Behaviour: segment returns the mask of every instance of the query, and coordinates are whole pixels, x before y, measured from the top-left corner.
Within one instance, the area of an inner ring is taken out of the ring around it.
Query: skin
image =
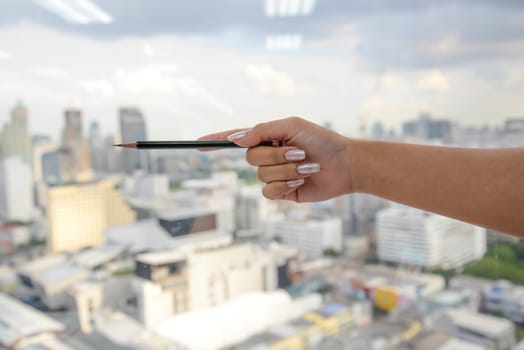
[[[204,136],[204,140],[220,140],[227,139],[247,148],[246,159],[250,164],[258,167],[257,174],[259,179],[266,184],[263,189],[264,196],[270,199],[285,199],[297,202],[309,202],[320,201],[351,193],[366,193],[404,204],[524,238],[524,148],[506,149],[471,149],[429,146],[350,139],[297,117],[283,119],[259,124],[253,128],[231,130]],[[300,174],[297,170],[301,164],[319,164],[319,171],[311,174]],[[287,160],[285,154],[291,150],[305,150],[305,159]],[[285,143],[283,147],[265,147],[256,145],[265,140],[275,140]]]

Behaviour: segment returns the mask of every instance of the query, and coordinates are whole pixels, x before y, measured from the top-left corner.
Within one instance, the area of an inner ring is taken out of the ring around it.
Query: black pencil
[[[180,149],[217,148],[240,148],[242,147],[230,141],[222,140],[216,140],[206,141],[197,140],[193,141],[138,141],[127,143],[117,144],[113,146],[138,149]],[[278,141],[264,141],[258,145],[261,146],[279,146]]]

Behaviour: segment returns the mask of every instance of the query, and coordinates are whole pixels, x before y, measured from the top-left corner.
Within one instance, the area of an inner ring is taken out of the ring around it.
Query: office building
[[[122,157],[122,149],[118,147],[114,147],[114,144],[120,143],[119,139],[113,135],[108,135],[103,139],[104,145],[104,169],[107,173],[111,174],[118,173],[122,171],[123,158]]]
[[[453,268],[462,266],[467,263],[482,258],[486,250],[486,230],[456,220],[411,208],[395,206],[380,211],[377,215],[376,241],[378,258],[383,261],[419,266],[429,268]]]
[[[131,107],[119,108],[119,118],[120,124],[121,140],[123,143],[143,140],[147,140],[147,131],[144,117],[141,111],[136,108]],[[123,168],[127,173],[132,173],[138,170],[148,172],[149,170],[149,155],[148,151],[144,151],[137,152],[136,150],[126,149],[122,149]]]
[[[186,252],[182,250],[175,250],[142,254],[136,258],[136,288],[138,296],[141,319],[147,327],[153,326],[169,318],[174,315],[192,310],[204,309],[218,305],[247,293],[274,290],[277,284],[276,268],[271,254],[258,249],[250,244],[243,244],[218,247],[213,249],[201,250]]]
[[[0,137],[0,156],[5,157],[10,157],[12,156],[21,158],[25,162],[29,163],[31,158],[31,143],[28,126],[28,115],[27,108],[20,102],[12,109],[10,122],[6,123],[3,128]]]
[[[89,176],[89,172],[91,168],[91,162],[88,143],[83,134],[82,117],[81,111],[76,109],[68,109],[64,111],[65,124],[62,137],[62,147],[72,153],[72,162],[71,166],[74,179],[84,179]]]
[[[70,148],[61,148],[52,150],[45,152],[41,155],[41,172],[42,182],[49,186],[62,185],[74,182],[75,178],[75,165],[76,161],[74,153]]]
[[[98,122],[94,121],[90,124],[89,133],[89,152],[90,154],[92,167],[94,171],[99,173],[106,171],[106,157],[104,147],[104,141],[102,136],[100,127]]]
[[[322,257],[328,249],[338,253],[342,252],[342,223],[340,218],[331,217],[317,218],[306,215],[288,215],[286,216],[274,216],[268,219],[266,230],[266,235],[268,238],[280,240],[284,243],[297,247],[299,254],[306,259],[313,259]]]
[[[86,247],[99,245],[104,243],[104,230],[112,226],[128,224],[135,221],[135,213],[124,201],[115,189],[113,182],[106,180],[96,182],[50,187],[48,193],[48,208],[47,212],[49,225],[49,234],[48,245],[51,252],[74,251]]]
[[[425,140],[437,139],[440,140],[445,140],[449,139],[452,127],[451,121],[443,119],[439,120],[435,119],[428,113],[421,113],[418,119],[403,123],[402,128],[402,133],[404,137],[413,137]]]
[[[31,171],[28,163],[23,161],[22,157],[15,156],[1,159],[0,160],[0,219],[4,221],[17,221],[28,222],[33,218],[34,210],[32,187],[32,180]]]

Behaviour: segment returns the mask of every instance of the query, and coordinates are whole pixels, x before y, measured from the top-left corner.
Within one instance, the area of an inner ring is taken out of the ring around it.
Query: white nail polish
[[[246,136],[247,134],[247,130],[243,130],[234,133],[228,136],[227,135],[227,140],[232,141],[240,139]]]
[[[293,161],[301,160],[305,159],[305,151],[301,150],[290,150],[286,152],[285,152],[284,156],[286,160]]]
[[[305,164],[302,164],[297,166],[297,172],[300,174],[311,174],[316,173],[320,171],[320,164],[316,163],[309,163]]]
[[[293,180],[287,181],[287,183],[288,187],[293,188],[298,187],[304,184],[305,180],[303,179],[295,179],[297,180]]]

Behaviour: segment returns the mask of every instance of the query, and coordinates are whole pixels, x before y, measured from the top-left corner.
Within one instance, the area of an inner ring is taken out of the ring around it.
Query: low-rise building
[[[483,306],[484,310],[493,313],[498,313],[511,320],[518,323],[524,323],[524,287],[514,285],[510,282],[501,280],[496,282],[489,286],[486,286],[483,291]]]
[[[461,309],[449,309],[441,314],[435,315],[430,318],[429,324],[432,329],[439,330],[460,339],[480,345],[489,349],[500,350],[511,350],[515,343],[515,327],[513,323],[508,320],[488,315],[476,313]]]
[[[252,292],[258,292],[274,290],[277,285],[277,273],[275,263],[271,254],[261,250],[251,244],[239,244],[198,251],[188,252],[178,250],[141,254],[136,259],[136,272],[135,286],[138,297],[139,312],[141,320],[146,326],[151,327],[174,315],[193,310],[203,309],[219,305],[240,295]]]
[[[55,335],[63,331],[65,326],[40,312],[0,292],[0,345],[2,348],[18,350],[19,349],[49,349],[74,350],[59,340]]]

